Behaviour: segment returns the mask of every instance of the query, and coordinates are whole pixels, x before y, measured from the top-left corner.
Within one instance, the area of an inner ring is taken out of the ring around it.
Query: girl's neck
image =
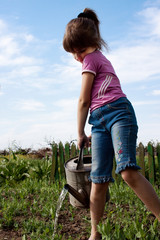
[[[97,50],[97,48],[93,47],[88,47],[86,50],[86,55],[91,53]]]

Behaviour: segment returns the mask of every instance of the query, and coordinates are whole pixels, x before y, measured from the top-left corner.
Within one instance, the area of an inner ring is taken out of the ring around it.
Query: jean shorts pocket
[[[128,103],[126,98],[121,98],[117,100],[108,104],[107,105],[108,109],[119,110],[127,110],[128,108]]]

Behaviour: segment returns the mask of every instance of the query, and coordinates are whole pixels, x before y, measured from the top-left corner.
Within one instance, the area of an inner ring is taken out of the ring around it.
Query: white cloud
[[[147,100],[143,101],[134,101],[133,104],[135,106],[148,105],[160,105],[160,101],[155,101],[157,100],[153,101],[155,100],[145,101]]]
[[[1,88],[1,84],[0,86],[0,95],[3,95],[4,94]]]
[[[159,45],[160,37],[160,9],[155,7],[151,7],[143,10],[139,14],[141,18],[139,23],[133,26],[128,36],[126,35],[122,42],[117,42],[117,46],[111,51],[108,57],[111,61],[116,70],[117,73],[120,78],[121,82],[126,83],[147,81],[156,77],[160,76],[160,43]]]
[[[35,40],[35,37],[34,36],[30,34],[25,33],[21,36],[24,38],[25,42],[29,43]]]
[[[62,83],[68,82],[68,84],[69,86],[71,82],[72,83],[72,87],[75,86],[77,87],[77,83],[79,85],[81,77],[81,70],[82,66],[79,62],[75,61],[75,60],[71,54],[67,54],[61,58],[62,62],[61,64],[54,64],[54,66],[53,66],[55,70],[54,71],[55,74],[59,75],[59,78]]]
[[[12,61],[11,59],[10,64],[18,66],[23,65],[21,66],[31,65],[30,67],[34,67],[35,66],[31,66],[38,62],[35,58],[26,56],[17,56],[19,57],[15,57]]]
[[[43,110],[43,104],[37,102],[33,100],[24,100],[14,106],[14,110],[24,111],[26,114],[12,119],[5,122],[2,118],[0,121],[0,126],[4,126],[3,131],[1,131],[1,138],[3,141],[0,145],[2,150],[3,146],[7,147],[15,140],[20,143],[21,146],[37,148],[41,147],[40,144],[45,145],[47,141],[45,140],[53,139],[57,142],[61,141],[63,142],[70,141],[77,138],[77,126],[76,122],[77,110],[77,104],[78,98],[72,98],[68,99],[64,98],[58,101],[52,101],[51,104],[50,111],[39,111],[38,113],[39,108]],[[86,131],[89,136],[90,133],[90,127],[88,124],[86,127]],[[27,112],[30,112],[28,117]],[[9,131],[5,131],[6,128]],[[36,110],[38,112],[35,114]]]
[[[6,89],[10,88],[13,93],[11,108],[15,111],[15,116],[18,112],[18,117],[6,122],[2,117],[0,123],[1,129],[1,148],[14,140],[20,142],[25,146],[30,146],[30,144],[38,144],[44,142],[44,139],[53,136],[56,141],[74,140],[77,136],[76,122],[77,110],[77,98],[80,90],[81,78],[81,64],[75,61],[72,56],[61,51],[61,63],[58,58],[55,65],[52,60],[45,61],[45,51],[56,43],[58,47],[57,41],[42,41],[35,38],[32,34],[24,32],[19,33],[9,32],[7,24],[0,19],[0,80],[2,84],[12,84]],[[160,43],[159,45],[160,30],[159,9],[155,7],[145,9],[139,13],[141,20],[128,35],[124,37],[123,42],[118,42],[117,46],[107,56],[113,64],[122,83],[136,83],[137,88],[141,82],[147,91],[148,86],[146,83],[160,76]],[[144,118],[140,124],[139,139],[150,141],[152,138],[156,139],[160,134],[156,129],[160,129],[159,123],[152,123],[148,124]],[[160,101],[150,99],[146,101],[145,95],[142,101],[134,101],[133,104],[137,109],[160,105]],[[29,97],[20,95],[14,100],[15,95],[14,90],[17,85],[23,90],[22,94],[28,92],[34,92],[34,96],[30,95]],[[159,96],[160,90],[154,90],[150,91],[150,95]],[[90,126],[86,125],[87,133],[90,134]],[[38,89],[41,95],[36,95]],[[51,95],[48,102],[47,95]],[[159,115],[154,116],[157,120]],[[3,93],[0,91],[1,98]]]
[[[45,109],[45,105],[41,102],[36,101],[36,100],[31,99],[29,100],[20,100],[20,101],[16,103],[14,108],[18,110],[29,111],[44,111]]]
[[[160,123],[155,123],[149,122],[151,123],[144,123],[144,122],[140,124],[139,129],[138,138],[138,142],[142,142],[145,146],[150,141],[159,142],[160,130]]]
[[[73,59],[69,54],[66,58],[62,56],[62,62],[59,64],[57,59],[57,63],[52,63],[45,59],[45,55],[47,50],[52,47],[53,54],[55,54],[53,47],[57,44],[56,49],[59,43],[55,39],[43,41],[35,38],[32,34],[24,32],[18,33],[9,31],[6,24],[2,20],[1,23],[5,29],[4,34],[0,34],[0,80],[1,84],[10,85],[12,84],[13,87],[17,87],[22,88],[26,87],[26,91],[37,89],[42,89],[44,94],[48,95],[54,93],[57,95],[61,85],[62,88],[60,92],[65,91],[68,85],[68,91],[74,92],[80,85],[80,81],[81,65],[77,63]]]
[[[33,64],[35,63],[35,59],[34,57],[30,57],[24,54],[24,50],[25,46],[22,45],[18,42],[18,40],[19,36],[17,35],[11,36],[13,35],[4,35],[6,36],[0,35],[0,67],[9,66],[24,65]],[[25,45],[25,43],[23,44]]]
[[[15,140],[21,143],[22,146],[29,147],[33,146],[34,149],[40,147],[40,144],[43,144],[43,147],[46,143],[46,139],[54,138],[55,142],[63,141],[63,142],[72,140],[77,137],[77,131],[75,121],[76,114],[73,110],[72,106],[71,106],[65,110],[67,111],[61,109],[54,111],[53,110],[49,113],[44,113],[39,115],[35,115],[32,119],[32,115],[30,113],[30,123],[24,118],[17,119],[13,119],[9,122],[7,124],[1,120],[0,124],[3,124],[8,131],[1,131],[1,139],[4,139],[1,143],[1,148],[10,146],[8,145]]]
[[[54,105],[60,108],[67,109],[65,108],[70,108],[70,110],[75,109],[75,102],[77,105],[78,101],[78,98],[72,98],[72,97],[69,99],[64,99],[66,98],[61,99],[58,101],[53,102],[53,106]]]
[[[35,75],[36,76],[41,72],[41,68],[40,66],[36,66],[32,65],[33,66],[22,66],[21,68],[17,68],[13,70],[10,74],[11,77],[15,79],[21,77],[21,78],[24,77],[32,76],[32,79]]]
[[[160,95],[160,90],[153,90],[152,92],[152,96],[153,95],[157,96]]]
[[[132,46],[120,47],[117,49],[113,50],[109,56],[109,58],[115,67],[116,71],[119,76],[121,81],[124,83],[134,82],[145,81],[152,77],[156,75],[160,75],[160,57],[159,59],[160,53],[160,45],[156,44],[153,42],[147,41],[149,42],[141,43],[137,44],[139,45]]]
[[[0,20],[0,33],[4,31],[7,27],[6,23],[1,19]]]
[[[143,10],[144,11],[139,12],[139,15],[143,17],[145,22],[146,22],[146,33],[150,34],[151,36],[154,35],[160,37],[160,9],[156,7],[149,7]]]

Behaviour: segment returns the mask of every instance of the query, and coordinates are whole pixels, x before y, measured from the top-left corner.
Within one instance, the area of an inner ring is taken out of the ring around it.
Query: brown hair
[[[106,42],[101,38],[99,28],[99,23],[100,23],[96,14],[94,11],[88,8],[85,8],[83,12],[79,14],[77,18],[73,19],[67,24],[66,29],[63,40],[63,45],[64,49],[68,52],[74,52],[76,48],[76,50],[81,50],[88,47],[95,47],[100,50],[101,50],[103,45],[107,50],[108,48]]]

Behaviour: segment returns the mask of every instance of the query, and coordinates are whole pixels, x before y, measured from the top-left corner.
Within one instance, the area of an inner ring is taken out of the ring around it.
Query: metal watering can
[[[70,194],[69,193],[70,204],[75,207],[85,208],[89,208],[90,197],[91,183],[88,179],[91,169],[91,155],[87,155],[83,156],[83,149],[84,148],[80,149],[79,157],[76,157],[69,160],[65,163],[65,170],[67,183],[64,187]],[[109,190],[108,190],[106,198],[106,202],[109,201],[110,197]]]

